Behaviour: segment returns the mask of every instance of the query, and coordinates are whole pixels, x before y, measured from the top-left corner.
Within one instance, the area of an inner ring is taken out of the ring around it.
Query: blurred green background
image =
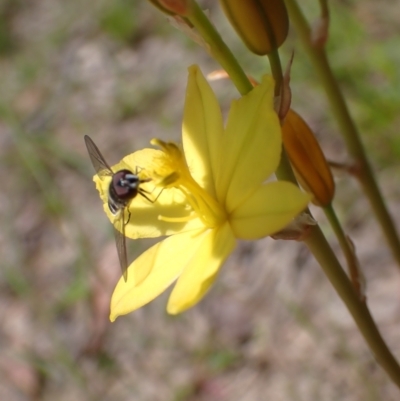
[[[110,295],[120,274],[112,231],[92,182],[93,171],[82,137],[89,134],[112,165],[130,151],[147,146],[152,137],[179,141],[187,67],[196,62],[206,74],[219,67],[206,53],[177,30],[149,2],[136,0],[94,0],[90,2],[51,0],[0,0],[0,354],[0,399],[9,401],[40,400],[186,401],[249,400],[399,400],[399,393],[376,364],[348,314],[304,245],[268,239],[241,243],[223,269],[215,287],[198,306],[175,318],[165,314],[166,294],[140,310],[111,324],[108,320]],[[332,14],[331,34],[328,46],[331,62],[371,157],[385,197],[399,224],[400,135],[400,66],[399,35],[400,1],[372,1],[338,0],[330,2]],[[394,353],[400,358],[400,277],[365,198],[350,177],[337,178],[336,208],[354,242],[368,281],[367,295],[372,312]],[[341,163],[349,160],[324,95],[293,31],[281,51],[284,64],[295,50],[292,72],[293,105],[314,129],[328,157]],[[268,62],[247,52],[226,22],[216,1],[200,1],[249,74],[258,78],[268,70]],[[213,83],[225,111],[237,93],[228,80]],[[318,17],[317,0],[300,1],[311,21]],[[145,240],[128,242],[131,259],[151,244]],[[319,209],[315,213],[340,258],[340,251]]]

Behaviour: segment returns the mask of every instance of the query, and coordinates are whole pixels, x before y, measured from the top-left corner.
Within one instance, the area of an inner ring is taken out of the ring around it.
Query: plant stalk
[[[314,226],[309,236],[304,241],[324,271],[331,283],[351,314],[358,328],[372,351],[378,362],[390,377],[395,384],[400,388],[400,366],[390,351],[382,337],[373,319],[365,302],[360,300],[346,274],[343,270],[322,232],[318,226]]]
[[[191,6],[191,13],[186,17],[193,25],[205,41],[209,46],[209,51],[211,55],[222,67],[227,73],[241,95],[244,95],[251,91],[253,87],[249,79],[236,59],[215,28],[199,6],[194,0]]]
[[[311,39],[311,29],[300,8],[295,0],[285,0],[290,18],[309,57],[326,93],[334,115],[338,123],[350,154],[354,160],[355,165],[358,172],[357,176],[365,193],[369,200],[373,210],[381,226],[392,253],[400,269],[400,243],[398,234],[381,194],[368,159],[357,129],[352,119],[342,94],[329,64],[324,48],[313,46]]]

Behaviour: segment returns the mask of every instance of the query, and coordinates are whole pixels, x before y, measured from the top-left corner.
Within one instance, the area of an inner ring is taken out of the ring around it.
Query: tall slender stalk
[[[353,157],[357,172],[357,176],[377,218],[381,226],[387,241],[396,260],[400,269],[400,240],[392,219],[385,204],[363,146],[356,126],[350,114],[343,96],[329,64],[324,48],[318,46],[314,46],[311,40],[311,29],[300,8],[295,0],[285,0],[290,18],[309,57],[326,93],[334,115],[340,127],[340,130],[346,143],[349,153]]]
[[[220,63],[235,85],[241,95],[247,94],[253,87],[241,66],[210,21],[195,1],[193,1],[191,14],[187,16],[187,18],[197,30],[208,45],[210,45],[209,50],[213,58]]]
[[[354,289],[347,276],[340,265],[336,257],[321,231],[319,227],[315,225],[309,237],[304,241],[317,260],[342,300],[351,314],[357,326],[373,353],[379,363],[396,385],[400,388],[400,366],[390,351],[383,339],[371,315],[365,302],[361,301]]]
[[[359,267],[358,260],[356,255],[355,250],[350,240],[346,235],[341,225],[333,207],[331,203],[329,205],[323,208],[325,214],[328,219],[331,226],[339,242],[341,248],[346,259],[350,277],[354,288],[360,300],[365,301],[364,286],[364,279],[361,271]]]

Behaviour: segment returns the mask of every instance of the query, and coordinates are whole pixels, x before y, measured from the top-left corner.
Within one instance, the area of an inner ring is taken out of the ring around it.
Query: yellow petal
[[[146,172],[148,169],[150,174],[154,168],[153,164],[155,159],[159,158],[162,154],[162,150],[150,148],[145,148],[130,154],[124,157],[120,163],[116,164],[113,168],[115,172],[114,167],[119,169],[123,168],[127,168],[135,173],[137,170]]]
[[[128,281],[125,283],[122,277],[118,282],[111,299],[111,307],[110,320],[114,321],[117,317],[131,312],[150,302],[159,295],[170,285],[174,282],[196,253],[203,240],[207,233],[202,230],[179,234],[169,237],[150,248],[135,260],[128,268]]]
[[[197,246],[192,255],[174,288],[170,296],[167,308],[168,313],[175,314],[182,312],[197,303],[204,295],[213,283],[221,266],[235,247],[236,242],[229,224],[226,223],[222,226],[209,231],[198,242]]]
[[[223,131],[223,124],[222,117],[219,105],[215,95],[204,76],[197,65],[189,67],[189,73],[184,112],[182,130],[182,137],[186,160],[192,175],[199,185],[215,196],[215,183],[213,174],[220,159],[219,148],[219,144]]]
[[[221,144],[221,168],[218,172],[217,183],[218,200],[222,203],[226,202],[227,211],[232,211],[239,205],[274,172],[279,163],[281,150],[281,131],[278,118],[273,108],[273,91],[274,87],[272,77],[264,76],[261,85],[257,86],[247,95],[238,100],[233,102],[230,110],[226,129]]]
[[[125,227],[125,235],[130,238],[134,239],[141,238],[154,238],[165,235],[167,236],[181,232],[190,231],[204,227],[204,223],[198,218],[194,219],[190,219],[192,211],[188,206],[181,192],[173,188],[171,189],[165,189],[157,201],[153,204],[141,196],[138,196],[132,200],[129,206],[130,218],[128,223]],[[181,218],[182,222],[172,222],[160,220],[160,216],[168,218]],[[104,208],[111,222],[113,217],[106,204]],[[182,221],[188,217],[188,221]]]
[[[299,213],[306,207],[311,198],[310,195],[302,192],[294,185],[288,182],[276,181],[278,182],[267,183],[261,187],[237,209],[233,213],[230,220],[232,228],[236,237],[241,239],[252,240],[270,235],[282,229]]]

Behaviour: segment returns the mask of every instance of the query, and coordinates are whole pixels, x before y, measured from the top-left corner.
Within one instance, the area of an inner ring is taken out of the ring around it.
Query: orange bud
[[[190,0],[149,0],[152,4],[163,12],[167,14],[172,15],[186,16],[188,12],[190,3]]]
[[[335,186],[332,174],[324,155],[313,133],[307,124],[297,113],[290,109],[288,113],[282,129],[283,144],[302,186],[314,195],[314,203],[322,206],[326,206],[332,201],[335,190]]]
[[[283,0],[220,0],[222,7],[231,23],[248,48],[253,52],[259,55],[265,55],[278,48],[285,40],[287,36],[289,23],[287,11]]]

